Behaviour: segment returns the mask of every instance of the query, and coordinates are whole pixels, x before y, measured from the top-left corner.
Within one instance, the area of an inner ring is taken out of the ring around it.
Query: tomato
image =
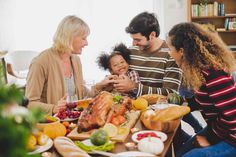
[[[113,117],[115,118],[112,118],[111,123],[117,126],[121,125],[120,124],[119,119],[117,117]]]
[[[118,118],[120,124],[123,124],[126,120],[124,116],[120,115],[116,117]]]
[[[62,123],[67,129],[69,126],[69,122],[65,121]]]
[[[137,134],[137,138],[135,139],[140,140],[146,137],[150,137],[148,136],[153,137],[160,138],[156,133],[152,132],[146,132],[148,133],[143,133]]]

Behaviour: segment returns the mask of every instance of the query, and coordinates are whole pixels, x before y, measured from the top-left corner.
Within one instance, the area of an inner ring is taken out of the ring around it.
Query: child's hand
[[[114,87],[117,91],[125,93],[130,91],[134,89],[136,87],[136,83],[134,81],[130,80],[128,76],[124,75],[120,75],[119,78],[120,79],[114,80]]]
[[[108,78],[106,79],[112,80],[116,80],[120,77],[117,75],[107,75],[105,79]]]

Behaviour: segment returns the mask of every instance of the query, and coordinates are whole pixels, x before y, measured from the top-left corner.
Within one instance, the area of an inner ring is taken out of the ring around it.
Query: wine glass
[[[78,102],[78,98],[77,95],[71,95],[73,96],[69,95],[68,95],[66,99],[66,104],[67,108],[72,109],[76,107]]]

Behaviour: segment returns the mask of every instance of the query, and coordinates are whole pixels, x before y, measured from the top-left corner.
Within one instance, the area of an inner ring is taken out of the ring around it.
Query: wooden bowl
[[[153,121],[150,122],[152,127],[151,128],[151,129],[164,132],[165,133],[170,133],[174,131],[178,125],[180,120],[178,119],[176,120],[169,121],[165,122]]]
[[[173,132],[179,124],[180,123],[180,119],[173,120],[164,122],[156,120],[155,120],[154,116],[149,116],[145,117],[144,115],[141,115],[141,118],[140,118],[143,124],[147,129],[161,131],[167,133]]]
[[[59,123],[60,123],[60,119],[58,117],[57,120],[58,121],[52,122],[38,123],[37,122],[36,126],[39,131],[43,131],[45,127],[49,125],[53,125]]]

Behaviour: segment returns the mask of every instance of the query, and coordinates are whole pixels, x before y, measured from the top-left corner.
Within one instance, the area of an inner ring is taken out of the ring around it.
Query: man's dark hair
[[[156,37],[158,37],[160,33],[160,27],[157,19],[154,13],[142,12],[133,18],[128,27],[126,27],[126,32],[132,34],[140,33],[144,36],[149,40],[149,36],[153,30],[156,34]]]

